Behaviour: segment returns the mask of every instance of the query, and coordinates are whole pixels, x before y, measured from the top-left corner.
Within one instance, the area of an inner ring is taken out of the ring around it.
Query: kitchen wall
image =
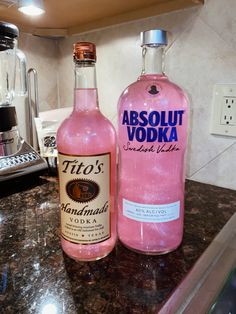
[[[116,107],[119,95],[125,87],[136,79],[140,73],[141,61],[141,50],[139,46],[139,35],[140,31],[157,27],[167,29],[171,34],[170,41],[171,43],[166,56],[166,72],[170,79],[182,86],[189,94],[191,102],[190,106],[191,110],[187,166],[187,177],[194,180],[236,189],[236,138],[216,136],[209,133],[212,92],[215,83],[236,83],[236,0],[206,0],[205,5],[201,7],[163,15],[110,28],[64,39],[59,44],[60,51],[59,64],[59,89],[61,106],[72,106],[73,71],[72,56],[72,43],[81,40],[88,40],[97,44],[98,58],[97,66],[100,103],[103,113],[113,121],[116,126]]]
[[[136,79],[140,73],[141,65],[141,50],[139,46],[139,35],[140,31],[153,28],[163,28],[168,30],[170,34],[170,43],[166,57],[166,72],[169,78],[184,88],[190,97],[190,115],[189,138],[187,165],[187,177],[197,181],[203,182],[225,187],[236,189],[236,138],[216,136],[209,133],[212,92],[215,83],[236,83],[236,0],[206,0],[205,5],[200,7],[167,14],[88,33],[50,42],[45,39],[40,45],[31,45],[32,39],[26,36],[22,44],[34,64],[39,58],[43,63],[37,67],[45,81],[40,88],[41,101],[39,106],[43,111],[49,106],[73,106],[73,75],[72,46],[74,42],[81,40],[96,42],[98,56],[97,69],[100,104],[101,110],[116,126],[116,112],[118,98],[125,87]],[[57,64],[54,59],[59,49]],[[54,84],[58,76],[58,87]],[[33,39],[38,42],[43,39]],[[57,87],[59,94],[57,99]]]
[[[26,57],[27,63],[27,69],[34,68],[37,70],[38,74],[39,105],[41,111],[57,108],[59,102],[58,99],[58,73],[57,69],[59,52],[58,54],[58,42],[55,40],[42,38],[34,36],[28,34],[20,33],[19,44],[18,43],[19,48],[23,51]],[[28,105],[27,98],[20,97],[16,97],[14,101],[17,110],[18,122],[21,134],[25,138],[29,137],[29,132],[28,128],[29,124],[28,111]],[[32,94],[34,97],[34,87],[32,83]],[[31,80],[33,83],[33,76],[31,76]]]

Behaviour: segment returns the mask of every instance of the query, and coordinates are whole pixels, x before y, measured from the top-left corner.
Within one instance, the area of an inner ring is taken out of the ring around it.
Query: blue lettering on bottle
[[[147,142],[154,142],[156,141],[158,136],[157,129],[152,127],[150,128],[148,128],[147,131]]]
[[[125,110],[123,114],[122,124],[127,126],[127,133],[129,141],[148,142],[156,142],[154,141],[163,142],[178,142],[178,137],[177,130],[176,126],[181,126],[183,122],[183,118],[184,110],[166,111],[152,111],[149,113],[145,111],[138,112],[133,110]]]
[[[138,127],[136,130],[136,138],[138,142],[144,142],[146,138],[146,132],[145,128],[141,127]]]
[[[150,125],[155,127],[156,126],[160,123],[160,116],[159,112],[155,111],[152,111],[149,115],[149,123]]]
[[[129,115],[127,110],[125,110],[123,116],[122,124],[124,125],[126,125],[124,124],[129,125]]]
[[[160,126],[159,130],[159,134],[158,139],[159,142],[169,142],[167,135],[167,132],[169,128],[165,127],[167,128],[161,128]]]
[[[147,126],[148,124],[148,120],[146,116],[148,115],[147,111],[141,111],[140,114],[140,118],[141,122],[138,124],[141,126]]]
[[[170,142],[176,141],[177,143],[178,139],[177,135],[177,131],[176,127],[172,127],[174,128],[171,128],[169,139],[169,143]]]
[[[134,139],[134,137],[136,129],[137,128],[128,126],[127,129],[128,137],[129,141],[133,141]]]
[[[138,126],[137,125],[139,124],[138,117],[138,112],[134,111],[130,111],[130,125]]]

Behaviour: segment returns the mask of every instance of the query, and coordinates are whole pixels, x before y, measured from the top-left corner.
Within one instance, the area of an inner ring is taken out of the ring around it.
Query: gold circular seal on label
[[[69,197],[74,201],[83,203],[91,201],[97,197],[99,193],[99,185],[95,182],[91,180],[83,179],[76,179],[69,181],[66,186],[66,191]]]

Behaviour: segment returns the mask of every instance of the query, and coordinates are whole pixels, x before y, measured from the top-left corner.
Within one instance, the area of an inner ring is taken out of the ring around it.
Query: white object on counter
[[[67,107],[65,108],[60,108],[58,109],[41,112],[39,113],[39,117],[34,118],[36,127],[37,135],[40,151],[40,155],[45,158],[46,157],[57,157],[57,153],[56,136],[57,130],[63,120],[69,116],[73,109],[72,107]]]

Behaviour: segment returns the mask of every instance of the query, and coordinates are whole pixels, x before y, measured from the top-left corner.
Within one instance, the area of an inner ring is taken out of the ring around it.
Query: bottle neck
[[[74,100],[74,111],[85,111],[98,110],[99,107],[98,102],[98,98],[96,78],[96,71],[95,62],[91,61],[85,61],[81,62],[75,62],[75,77]]]
[[[164,46],[152,46],[146,45],[143,47],[142,54],[143,60],[142,71],[142,75],[151,74],[156,74],[163,75],[164,73]]]

